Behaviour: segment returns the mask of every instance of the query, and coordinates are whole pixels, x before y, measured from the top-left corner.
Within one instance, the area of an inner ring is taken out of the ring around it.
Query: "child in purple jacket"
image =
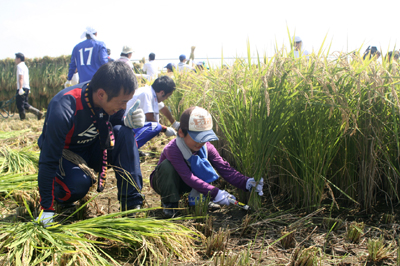
[[[254,187],[259,195],[262,195],[263,179],[257,184],[254,178],[246,177],[231,167],[228,162],[224,161],[214,146],[209,141],[219,140],[212,129],[213,125],[211,114],[206,110],[200,107],[194,106],[189,108],[182,113],[180,120],[180,125],[177,138],[173,140],[164,148],[157,166],[150,177],[150,183],[153,188],[161,197],[162,204],[164,208],[164,214],[168,217],[172,217],[177,213],[170,208],[177,208],[180,196],[185,193],[190,192],[189,199],[189,205],[194,202],[195,197],[200,193],[205,196],[209,196],[214,203],[222,205],[229,205],[229,198],[236,199],[233,195],[210,184],[219,178],[219,175],[228,181],[232,185],[245,191],[249,191]]]

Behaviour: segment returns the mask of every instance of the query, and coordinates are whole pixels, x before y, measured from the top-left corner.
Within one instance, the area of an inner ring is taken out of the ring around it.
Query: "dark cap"
[[[180,128],[183,130],[187,130],[189,135],[195,142],[202,143],[218,140],[218,138],[212,129],[213,127],[212,117],[210,113],[206,110],[198,106],[194,106],[187,109],[183,112],[180,118]]]
[[[186,56],[183,54],[182,53],[179,57],[179,60],[182,61],[186,59]]]
[[[169,63],[164,67],[166,68],[172,71],[173,71],[174,68],[176,68],[176,65],[173,63]]]
[[[25,58],[24,54],[20,53],[17,53],[15,54],[16,58],[20,58],[22,62],[23,61],[25,60]]]

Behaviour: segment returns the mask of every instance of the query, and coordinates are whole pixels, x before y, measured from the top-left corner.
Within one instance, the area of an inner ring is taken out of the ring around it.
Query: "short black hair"
[[[149,56],[150,61],[151,60],[155,60],[155,54],[154,53],[150,53]]]
[[[183,136],[186,137],[188,133],[188,130],[186,129],[182,129],[180,126],[179,128],[183,131],[181,132],[185,135]],[[178,128],[178,130],[179,130],[179,129]]]
[[[111,50],[109,49],[107,49],[107,54],[110,55],[111,54]]]
[[[109,102],[113,97],[117,97],[120,93],[121,89],[123,89],[125,95],[134,92],[138,87],[137,81],[136,77],[133,72],[126,63],[119,61],[115,61],[104,64],[100,67],[94,75],[92,79],[89,83],[89,87],[94,92],[101,88],[106,92],[108,97]]]
[[[121,53],[120,56],[128,57],[129,54],[123,53]]]
[[[15,54],[16,58],[22,59],[21,60],[22,62],[25,61],[25,57],[24,54],[20,53],[17,53]]]
[[[162,76],[158,78],[157,78],[152,85],[153,88],[155,92],[157,92],[164,91],[166,95],[174,91],[176,88],[175,81],[174,83],[173,79],[168,76]]]

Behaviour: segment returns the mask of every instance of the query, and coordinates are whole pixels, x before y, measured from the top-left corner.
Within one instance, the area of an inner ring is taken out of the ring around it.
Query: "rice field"
[[[379,265],[400,265],[398,235],[400,228],[398,207],[399,201],[399,125],[400,105],[398,97],[400,86],[399,66],[394,62],[363,60],[358,55],[336,53],[328,60],[329,51],[320,51],[305,58],[296,58],[286,49],[279,50],[271,60],[265,57],[250,61],[250,48],[248,60],[238,58],[231,68],[221,67],[198,73],[175,73],[176,91],[166,103],[176,118],[189,106],[196,105],[209,109],[215,120],[215,130],[220,139],[215,145],[225,159],[246,176],[265,179],[264,197],[238,191],[223,180],[218,180],[218,187],[223,187],[253,208],[250,213],[230,206],[214,212],[207,212],[201,206],[194,210],[188,208],[184,198],[180,204],[185,215],[174,221],[160,219],[160,200],[148,183],[148,178],[156,164],[160,153],[169,140],[162,136],[156,138],[141,149],[154,155],[143,159],[141,166],[148,209],[136,214],[136,218],[126,218],[127,213],[119,213],[114,179],[104,193],[90,192],[87,199],[79,203],[80,209],[73,215],[60,216],[59,224],[46,229],[31,222],[37,214],[38,200],[36,179],[38,149],[35,142],[40,134],[43,121],[37,121],[32,117],[22,122],[15,117],[0,120],[0,138],[2,142],[0,153],[1,232],[0,261],[5,265],[59,265]]]

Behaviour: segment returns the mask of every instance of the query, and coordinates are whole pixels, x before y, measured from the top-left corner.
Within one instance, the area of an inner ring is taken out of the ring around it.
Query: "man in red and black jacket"
[[[144,123],[144,113],[139,108],[132,116],[123,117],[127,102],[131,99],[137,87],[136,77],[128,66],[122,62],[111,62],[100,67],[91,81],[79,84],[62,90],[53,98],[49,104],[42,133],[38,141],[41,150],[39,164],[38,183],[43,213],[39,219],[45,224],[52,221],[54,213],[53,200],[62,205],[68,205],[84,197],[93,183],[92,178],[76,165],[63,157],[63,150],[69,150],[83,158],[88,166],[99,172],[98,187],[99,192],[104,189],[107,167],[107,163],[114,167],[117,180],[118,196],[123,210],[138,208],[142,205],[143,197],[140,192],[142,184],[139,155],[132,127],[141,127]],[[126,120],[131,120],[129,125]]]

